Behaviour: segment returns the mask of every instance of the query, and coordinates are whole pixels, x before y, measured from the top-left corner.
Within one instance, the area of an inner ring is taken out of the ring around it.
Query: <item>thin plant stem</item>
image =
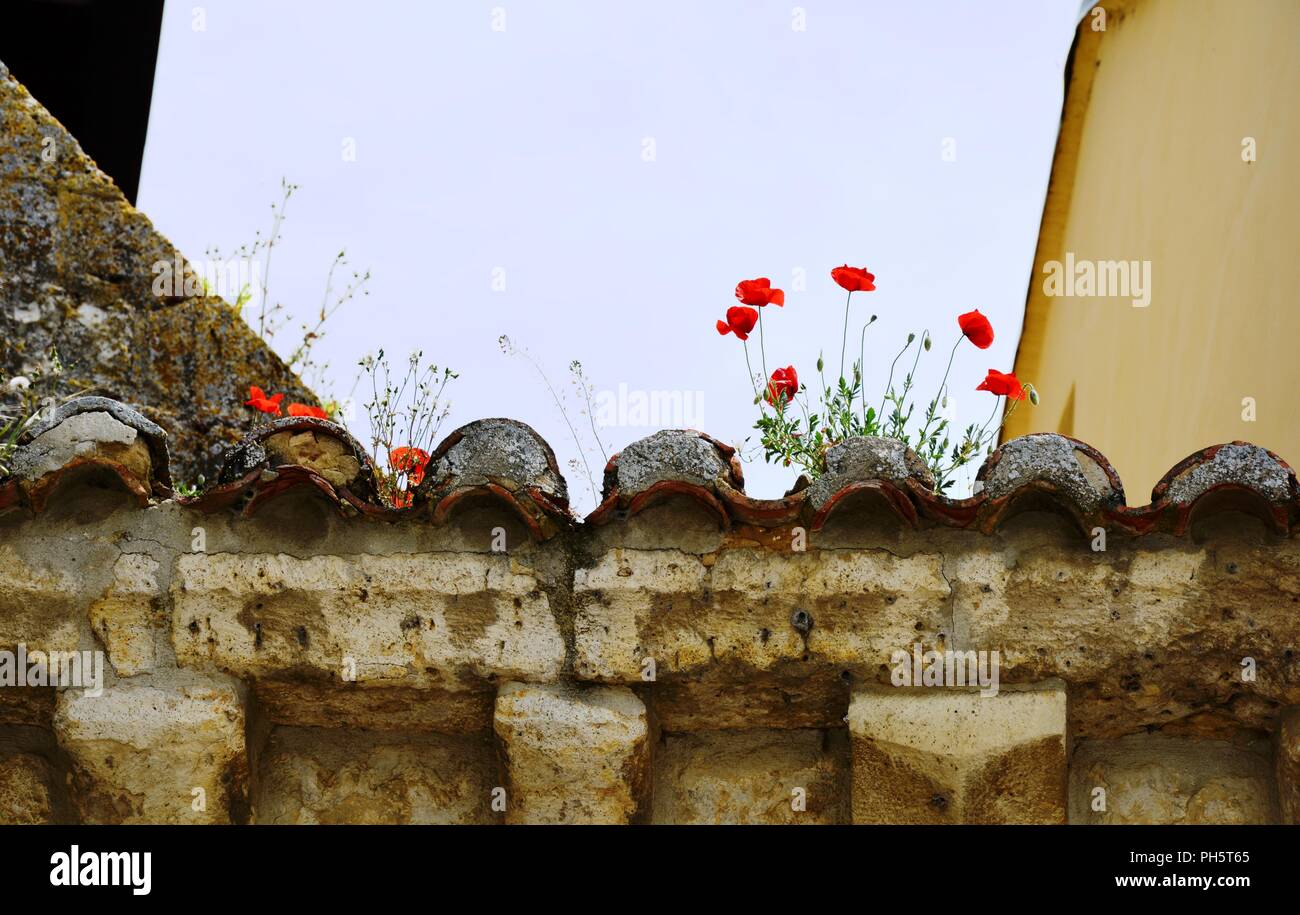
[[[937,393],[929,408],[926,412],[925,422],[921,429],[917,443],[918,449],[925,446],[929,438],[931,424],[935,418],[934,407],[945,397],[946,384],[955,356],[955,352],[965,338],[964,333],[957,340],[950,354],[950,358]],[[938,434],[936,430],[936,439]]]
[[[265,337],[265,326],[267,314],[267,299],[269,283],[269,271],[271,264],[273,249],[276,243],[289,201],[296,186],[288,183],[287,179],[282,178],[282,188],[284,192],[280,205],[276,207],[270,234],[268,238],[263,260],[261,291],[261,301],[259,317],[259,336]]]
[[[883,416],[884,410],[884,405],[888,395],[892,388],[892,379],[897,362],[911,345],[913,341],[910,339],[894,358],[891,364],[890,370],[878,413],[878,415]]]
[[[992,436],[999,434],[1006,424],[1010,417],[1015,411],[1019,401],[1010,401],[1010,405],[1005,411],[1001,421],[998,426],[991,431],[990,443],[993,441]]]
[[[590,396],[590,392],[585,383],[581,385],[587,407],[589,421],[594,437],[599,448],[603,458],[608,462],[608,454],[599,436],[594,419],[594,411]]]
[[[843,331],[842,332],[842,347],[840,369],[840,378],[843,378],[845,351],[846,351],[847,331],[850,309],[852,291],[850,290],[846,296],[846,300]]]
[[[760,400],[757,386],[754,381],[754,375],[750,361],[747,340],[742,341],[748,377],[755,395],[756,400]]]
[[[950,358],[945,371],[938,393],[937,397],[942,397],[945,389],[948,376],[955,357],[956,349],[965,338],[964,333],[957,340],[950,354]]]
[[[867,402],[865,382],[865,331],[876,321],[876,316],[872,315],[871,319],[864,325],[860,335],[859,376],[858,380],[861,387],[861,395],[863,403],[863,413],[864,433],[867,420],[866,421]]]
[[[994,397],[994,407],[989,417],[981,427],[977,440],[977,441],[982,443],[985,431],[988,425],[996,415],[999,407],[998,397]]]
[[[830,393],[825,383],[824,371],[823,367],[818,369],[824,407],[829,405],[825,403],[827,395]],[[818,360],[819,366],[824,365],[824,356],[820,351]],[[841,368],[840,379],[843,377]]]
[[[600,504],[600,497],[596,489],[594,479],[579,436],[569,417],[562,401],[539,364],[525,348],[516,350],[523,355],[532,366],[550,393],[568,428],[577,448],[579,457],[582,462],[593,498],[596,504]]]
[[[918,347],[911,370],[905,380],[902,397],[904,401],[912,386],[915,373],[922,353],[925,349],[924,343],[928,336],[928,328],[922,335],[922,345]],[[903,400],[899,401],[898,408],[899,420],[895,425],[894,432],[896,437],[902,437],[907,420],[911,413],[910,407],[906,418],[902,413]]]

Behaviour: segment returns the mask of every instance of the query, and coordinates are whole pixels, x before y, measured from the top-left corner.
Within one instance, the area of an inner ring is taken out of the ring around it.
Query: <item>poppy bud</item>
[[[820,353],[817,363],[817,368],[819,372],[823,371],[824,367],[824,359]]]
[[[1031,385],[1024,385],[1028,389],[1029,397],[1031,404],[1037,406],[1040,400],[1037,390]]]
[[[927,331],[923,339],[923,346],[925,351],[930,351],[931,347],[931,339]]]
[[[915,333],[909,333],[907,337],[907,344],[910,345],[915,339]]]

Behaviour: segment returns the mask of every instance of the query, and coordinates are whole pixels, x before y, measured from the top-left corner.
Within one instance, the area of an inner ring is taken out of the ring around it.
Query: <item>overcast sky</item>
[[[956,422],[984,422],[993,401],[973,389],[988,368],[1012,368],[1061,108],[1064,69],[1079,0],[884,2],[727,0],[620,3],[501,0],[478,2],[194,0],[166,4],[139,204],[161,230],[196,261],[214,244],[227,252],[267,229],[282,177],[302,186],[290,205],[270,277],[271,295],[303,320],[318,308],[330,260],[343,247],[354,267],[371,269],[370,295],[338,312],[318,350],[333,366],[321,397],[348,395],[362,354],[383,348],[402,361],[413,347],[460,372],[446,431],[476,418],[505,415],[529,423],[549,441],[564,465],[578,454],[566,422],[528,362],[501,354],[501,333],[527,347],[568,401],[574,423],[585,423],[568,383],[568,363],[580,359],[597,389],[635,396],[659,390],[684,394],[691,424],[733,444],[750,436],[755,409],[739,342],[716,333],[738,280],[766,275],[787,291],[787,305],[765,312],[768,368],[792,364],[811,381],[819,349],[838,365],[844,298],[828,271],[844,262],[875,272],[877,292],[855,295],[853,323],[880,315],[868,335],[867,382],[878,391],[907,332],[929,327],[936,338],[920,388],[937,385],[960,312],[979,307],[998,332],[992,349],[961,348],[950,378]],[[777,497],[795,480],[795,470],[762,466],[760,455],[745,467],[750,495]],[[654,431],[632,415],[599,430],[610,452]],[[593,501],[585,477],[566,468],[575,507],[588,511]],[[291,325],[274,342],[283,355],[296,345]],[[587,453],[598,486],[603,458]],[[364,412],[359,410],[352,429],[365,439]]]

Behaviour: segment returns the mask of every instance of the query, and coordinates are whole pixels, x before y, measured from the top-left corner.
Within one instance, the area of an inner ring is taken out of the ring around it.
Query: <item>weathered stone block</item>
[[[60,692],[54,718],[54,734],[73,762],[72,802],[85,823],[222,823],[245,818],[247,807],[247,767],[243,686],[225,678],[207,677],[181,671],[166,671],[108,686],[96,697],[75,689]]]
[[[652,821],[657,824],[831,824],[847,822],[849,811],[849,758],[847,732],[843,728],[831,730],[760,730],[718,731],[667,735],[655,750]]]
[[[52,721],[56,698],[56,689],[45,687],[0,687],[0,728],[16,726],[21,727],[36,727],[48,732]]]
[[[654,719],[663,730],[676,733],[722,730],[773,729],[818,729],[842,727],[852,689],[851,678],[794,659],[757,674],[736,665],[718,665],[697,676],[664,678],[657,681],[646,698],[653,708]]]
[[[160,606],[160,594],[157,579],[159,563],[147,554],[123,554],[113,567],[113,582],[104,595],[89,607],[89,616],[91,627],[107,648],[109,660],[118,676],[128,677],[153,669],[156,661],[156,636],[167,624]]]
[[[13,650],[21,643],[32,649],[44,651],[73,651],[81,647],[82,631],[85,627],[84,606],[77,598],[82,584],[76,566],[59,562],[57,557],[33,557],[9,544],[0,542],[0,650]]]
[[[1278,821],[1268,747],[1235,745],[1229,742],[1141,734],[1112,740],[1085,740],[1075,749],[1070,774],[1070,822],[1089,824],[1258,824]]]
[[[1220,722],[1271,730],[1277,711],[1255,697],[1288,705],[1300,700],[1300,669],[1285,654],[1300,638],[1300,615],[1293,611],[1300,594],[1300,544],[1292,540],[1258,546],[1234,536],[1205,544],[1163,541],[1154,536],[1131,545],[1112,539],[1105,551],[1093,551],[1085,540],[1069,551],[1044,537],[1045,527],[1028,527],[1015,535],[978,541],[952,556],[944,569],[952,582],[955,648],[999,648],[1003,683],[1032,682],[1058,677],[1081,687],[1072,695],[1070,733],[1082,737],[1120,737],[1142,725],[1158,725],[1217,710]],[[1243,691],[1241,659],[1253,658],[1261,675]]]
[[[506,762],[507,823],[623,824],[629,822],[641,807],[650,763],[647,710],[641,700],[627,688],[608,687],[577,688],[563,685],[540,685],[512,682],[503,684],[497,698],[494,725],[503,744]]]
[[[56,823],[55,804],[53,796],[54,772],[48,762],[40,756],[28,753],[18,753],[0,758],[0,825],[26,825]]]
[[[732,663],[761,672],[788,660],[803,660],[865,673],[888,661],[893,650],[946,625],[945,601],[949,593],[939,554],[894,555],[884,550],[841,550],[788,554],[763,550],[729,549],[708,560],[678,551],[613,549],[575,574],[575,672],[582,678],[619,682],[639,682],[647,658],[653,658],[658,674],[692,674],[718,663]],[[806,614],[802,628],[795,623],[798,610]]]
[[[1300,826],[1300,708],[1290,708],[1281,715],[1275,754],[1275,771],[1278,797],[1282,822]]]
[[[447,688],[472,688],[477,677],[551,679],[558,675],[565,656],[564,641],[536,572],[515,558],[499,554],[447,553],[427,554],[316,556],[302,559],[286,555],[195,554],[178,557],[172,583],[174,644],[179,665],[214,667],[242,677],[268,677],[289,669],[329,680]]]
[[[957,690],[902,691],[883,688],[857,691],[850,705],[848,719],[852,745],[852,810],[854,823],[1063,823],[1066,815],[1066,693],[1060,686],[1020,690],[1004,690],[991,698]]]
[[[490,732],[496,691],[488,682],[476,689],[447,690],[425,687],[368,686],[359,683],[337,684],[295,680],[290,671],[284,679],[260,680],[254,686],[256,702],[271,723],[314,728],[352,728],[375,731],[434,732],[449,734],[485,733]]]
[[[280,727],[274,730],[260,763],[260,777],[254,800],[254,819],[260,824],[480,824],[496,822],[499,816],[491,811],[492,789],[500,784],[494,748],[489,735],[457,736],[399,733],[378,734],[352,730]]]

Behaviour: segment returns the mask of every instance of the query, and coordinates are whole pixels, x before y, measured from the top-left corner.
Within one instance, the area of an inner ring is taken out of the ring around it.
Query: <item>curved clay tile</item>
[[[1048,504],[1071,516],[1085,532],[1105,519],[1108,514],[1124,505],[1125,497],[1119,476],[1106,458],[1094,448],[1074,438],[1054,433],[1035,433],[1006,442],[989,457],[976,476],[977,496],[983,500],[977,511],[977,524],[982,531],[990,532],[1009,517],[1031,507]]]
[[[434,521],[445,522],[461,504],[486,498],[504,503],[516,512],[535,537],[542,539],[573,522],[568,507],[567,487],[551,447],[530,427],[516,420],[493,418],[474,421],[452,432],[434,451],[416,497],[430,502]]]
[[[730,526],[731,518],[725,503],[741,506],[741,510],[759,515],[775,507],[771,504],[743,498],[743,476],[735,450],[703,433],[693,430],[663,430],[634,442],[610,459],[605,472],[603,501],[587,518],[591,524],[605,523],[621,513],[630,516],[653,504],[676,495],[687,495],[708,509],[724,528]]]
[[[216,485],[198,497],[184,502],[205,511],[213,511],[233,505],[250,493],[243,513],[250,515],[267,502],[288,491],[304,488],[318,492],[330,501],[345,515],[361,511],[375,515],[392,514],[380,502],[375,484],[373,463],[358,442],[342,427],[330,421],[316,418],[291,416],[278,419],[255,429],[225,455]]]
[[[912,498],[914,492],[933,493],[934,478],[922,460],[902,442],[896,439],[879,437],[856,437],[847,439],[827,449],[825,456],[826,470],[804,490],[806,509],[812,513],[811,530],[820,530],[834,513],[844,506],[853,495],[874,494],[908,524],[915,526],[918,522],[917,510]]]
[[[1161,525],[1180,535],[1185,532],[1193,519],[1218,511],[1243,511],[1260,517],[1281,533],[1287,533],[1296,510],[1298,489],[1296,475],[1289,465],[1272,452],[1252,444],[1236,441],[1203,449],[1182,460],[1163,476],[1152,491],[1152,503],[1146,510],[1152,518],[1151,526]]]
[[[49,497],[67,475],[96,469],[109,471],[143,506],[154,496],[168,497],[171,485],[166,432],[131,407],[109,398],[91,396],[78,398],[60,405],[50,418],[27,429],[19,438],[19,445],[9,462],[12,478],[6,485],[8,496],[0,491],[0,508],[15,503],[20,492],[36,513],[43,510]]]
[[[779,499],[754,499],[737,490],[723,490],[721,497],[732,518],[740,523],[764,527],[775,527],[792,523],[800,519],[807,490],[801,489],[790,493]]]
[[[0,482],[0,514],[18,505],[21,498],[21,493],[17,481],[10,478]]]

